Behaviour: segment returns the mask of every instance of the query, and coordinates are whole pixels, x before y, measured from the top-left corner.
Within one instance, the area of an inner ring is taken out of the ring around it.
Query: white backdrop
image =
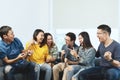
[[[118,41],[119,40],[120,40],[120,16],[119,17],[120,11],[120,0],[0,0],[0,26],[4,25],[8,25],[12,27],[16,36],[19,38],[20,38],[24,45],[28,40],[32,38],[33,31],[37,28],[41,28],[42,29],[46,32],[51,32],[54,36],[56,42],[59,47],[63,44],[60,43],[64,43],[64,37],[67,32],[71,31],[76,33],[77,34],[81,32],[82,31],[88,31],[93,38],[90,38],[96,48],[99,42],[95,42],[98,41],[96,35],[96,27],[102,23],[105,23],[111,26],[112,28],[112,38]]]
[[[38,28],[40,28],[44,30],[45,31],[51,30],[50,29],[50,1],[48,0],[0,0],[0,26],[4,25],[8,25],[12,27],[15,34],[18,38],[20,38],[24,45],[25,45],[25,44],[28,40],[32,38],[33,31]]]

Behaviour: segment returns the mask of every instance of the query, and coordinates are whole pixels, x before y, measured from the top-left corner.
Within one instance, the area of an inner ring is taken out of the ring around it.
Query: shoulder
[[[27,41],[26,44],[27,45],[31,44],[31,40],[29,41]]]
[[[23,43],[19,40],[21,39],[15,38],[14,38],[14,41],[12,43],[22,44]]]
[[[54,47],[57,47],[56,43],[55,45],[54,43]]]
[[[120,43],[116,42],[118,41],[113,40],[113,44],[112,42],[113,45],[120,46]]]
[[[111,48],[120,49],[120,45],[117,41],[113,40],[113,41],[110,45]]]
[[[66,44],[65,43],[62,47],[62,50],[66,50],[68,48]]]
[[[74,44],[74,48],[77,50],[79,47],[77,44]]]
[[[58,49],[57,45],[55,45],[54,44],[53,49]]]
[[[96,52],[95,48],[92,47],[87,50],[89,51]]]
[[[49,50],[48,46],[47,45],[46,43],[44,46],[41,47],[48,52]]]
[[[0,52],[5,50],[7,45],[4,41],[0,40]]]
[[[67,45],[65,44],[61,47],[67,47]]]
[[[0,40],[0,47],[7,45],[4,41]]]
[[[65,44],[61,47],[63,48],[67,48],[67,45]]]
[[[48,47],[46,43],[43,47],[42,45],[42,48],[47,49],[48,49]]]
[[[14,41],[20,41],[21,43],[20,38],[19,40],[16,36],[14,39]]]

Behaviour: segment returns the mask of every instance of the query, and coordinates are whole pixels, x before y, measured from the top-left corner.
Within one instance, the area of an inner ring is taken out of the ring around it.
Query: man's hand
[[[19,54],[17,58],[20,59],[25,59],[27,55],[26,53],[22,53],[20,54]]]
[[[65,50],[62,50],[61,52],[61,56],[63,56],[65,54]]]
[[[107,61],[110,61],[112,59],[111,55],[112,57],[112,53],[110,51],[106,51],[108,52],[105,52],[104,57]]]
[[[77,52],[73,49],[74,50],[70,50],[70,53],[74,56],[76,57],[77,56]]]

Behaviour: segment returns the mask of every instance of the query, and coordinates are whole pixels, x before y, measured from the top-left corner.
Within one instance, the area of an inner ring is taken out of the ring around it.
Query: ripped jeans
[[[42,71],[40,70],[45,71],[45,80],[50,80],[51,78],[52,73],[51,66],[49,64],[45,63],[41,64],[36,64],[35,67],[35,72],[37,76],[36,75],[37,79],[38,80],[39,80],[40,76],[40,71]]]

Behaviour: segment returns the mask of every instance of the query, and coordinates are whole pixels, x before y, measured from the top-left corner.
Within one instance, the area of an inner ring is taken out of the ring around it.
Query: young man
[[[24,50],[22,49],[24,49],[22,44],[20,40],[18,38],[14,38],[14,34],[11,27],[7,26],[3,26],[1,27],[0,28],[0,38],[1,36],[0,45],[0,59],[4,60],[3,61],[4,69],[5,76],[5,80],[15,80],[14,75],[14,74],[18,73],[29,74],[27,75],[31,78],[28,80],[35,80],[35,76],[34,67],[33,63],[31,63],[26,61],[25,58],[27,55],[27,53],[22,51]]]
[[[73,65],[71,64],[78,64],[79,63],[79,59],[78,59],[71,54],[71,51],[72,49],[77,50],[78,48],[79,47],[75,44],[76,36],[74,33],[70,32],[66,34],[65,40],[66,44],[64,45],[63,45],[61,53],[61,56],[64,62],[59,63],[53,66],[53,76],[54,80],[59,80],[59,72],[63,71],[67,66],[67,63],[69,66],[69,64]]]
[[[110,38],[111,30],[111,28],[107,25],[100,25],[99,27],[98,25],[97,36],[100,42],[100,44],[97,51],[97,57],[100,56],[101,58],[100,62],[100,66],[98,66],[82,71],[79,75],[79,80],[87,80],[89,79],[88,75],[95,75],[91,77],[95,77],[98,76],[100,78],[105,78],[105,80],[119,80],[120,74],[120,44],[114,40]]]

